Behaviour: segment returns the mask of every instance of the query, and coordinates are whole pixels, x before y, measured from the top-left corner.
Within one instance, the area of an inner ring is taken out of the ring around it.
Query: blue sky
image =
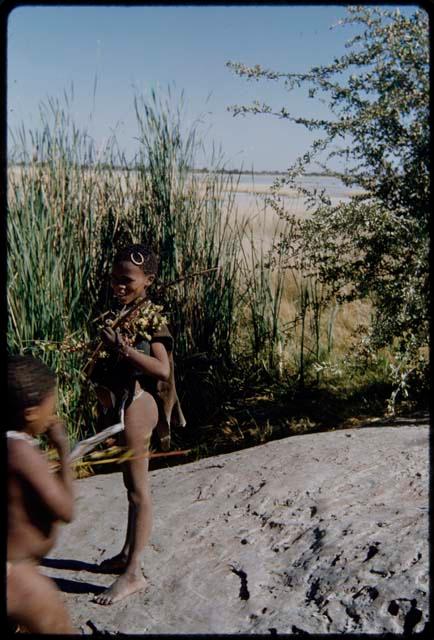
[[[283,170],[306,149],[312,136],[301,127],[267,116],[234,117],[226,109],[231,104],[250,104],[253,100],[266,101],[277,108],[285,106],[296,114],[320,115],[323,108],[302,94],[290,95],[276,83],[250,82],[236,76],[224,65],[230,60],[252,65],[257,64],[280,71],[305,71],[311,66],[328,62],[344,51],[344,42],[355,32],[353,27],[329,28],[345,15],[343,6],[263,6],[156,6],[128,7],[87,6],[19,7],[10,14],[8,25],[8,124],[13,130],[22,121],[28,130],[39,126],[38,105],[49,97],[62,99],[63,91],[75,87],[71,110],[77,125],[88,130],[98,147],[114,129],[120,146],[131,158],[137,149],[137,131],[133,103],[134,93],[148,96],[152,89],[165,93],[169,84],[175,96],[184,90],[186,131],[198,117],[206,151],[203,157],[199,154],[197,164],[206,166],[212,143],[221,148],[228,167]],[[95,77],[97,81],[95,100],[93,96]]]

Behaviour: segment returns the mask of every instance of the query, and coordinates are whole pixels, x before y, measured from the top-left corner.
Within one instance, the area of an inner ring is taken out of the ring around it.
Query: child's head
[[[115,295],[123,304],[127,304],[139,297],[144,297],[148,288],[155,279],[157,273],[158,263],[158,259],[156,255],[150,247],[144,244],[130,244],[117,252],[114,259],[111,277],[111,285]]]
[[[47,428],[56,408],[56,376],[43,362],[29,355],[9,356],[8,363],[7,427],[19,430],[23,430],[34,436],[44,432]]]

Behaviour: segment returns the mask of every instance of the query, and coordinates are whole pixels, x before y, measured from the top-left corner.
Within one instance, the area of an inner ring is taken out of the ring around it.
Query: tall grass
[[[114,253],[125,242],[145,240],[153,245],[161,257],[160,282],[181,280],[163,291],[164,302],[177,338],[178,359],[197,354],[230,362],[232,358],[232,340],[238,302],[238,231],[231,185],[234,177],[224,177],[215,166],[204,182],[191,174],[197,148],[195,124],[185,135],[182,131],[182,109],[151,95],[149,102],[137,96],[135,102],[140,144],[139,159],[133,172],[117,151],[115,139],[98,152],[85,132],[77,129],[66,109],[52,99],[41,108],[42,127],[27,139],[23,128],[14,134],[21,164],[10,168],[8,203],[8,290],[9,318],[8,345],[11,352],[31,352],[41,356],[59,375],[60,410],[68,419],[70,432],[75,436],[92,428],[94,417],[87,387],[80,375],[80,353],[62,353],[52,345],[47,348],[43,341],[58,342],[75,333],[87,341],[93,334],[92,320],[110,303],[109,272]],[[190,279],[190,274],[202,271],[208,272]]]
[[[285,336],[282,326],[283,320],[281,307],[284,287],[285,273],[281,267],[282,256],[278,256],[276,265],[272,266],[271,261],[271,249],[264,246],[264,237],[263,231],[267,221],[267,214],[265,210],[260,221],[254,218],[247,223],[242,231],[244,237],[240,237],[240,241],[244,292],[243,297],[245,308],[245,326],[246,334],[243,342],[248,349],[247,353],[250,360],[250,366],[258,367],[268,374],[282,376],[283,372],[283,355]],[[272,244],[280,231],[280,226],[276,225],[271,240]]]
[[[94,430],[95,420],[94,398],[80,371],[84,361],[80,352],[62,352],[53,344],[75,334],[85,341],[95,336],[94,320],[110,303],[109,273],[114,254],[123,243],[145,241],[153,245],[161,260],[159,279],[154,295],[163,303],[176,339],[176,359],[179,385],[187,417],[195,423],[206,421],[222,402],[236,372],[238,380],[253,369],[281,379],[287,374],[302,381],[324,353],[331,354],[336,311],[325,306],[325,296],[318,282],[292,270],[282,270],[283,255],[272,262],[269,250],[257,241],[258,228],[237,213],[235,197],[239,176],[221,173],[221,160],[213,160],[208,174],[195,175],[192,169],[201,142],[197,123],[186,129],[182,101],[169,94],[165,99],[155,94],[134,97],[139,151],[134,166],[129,166],[113,137],[99,150],[85,130],[79,130],[71,117],[67,95],[65,107],[53,99],[41,106],[41,127],[27,135],[23,127],[14,133],[15,159],[21,164],[10,164],[8,179],[8,299],[9,311],[8,347],[11,352],[31,352],[45,360],[58,373],[60,412],[65,418],[72,441]],[[160,284],[176,281],[174,285],[161,289]],[[290,232],[277,225],[275,233]]]
[[[195,127],[183,134],[183,120],[182,103],[175,106],[168,99],[164,102],[153,93],[150,102],[136,96],[135,107],[139,128],[139,179],[143,188],[137,219],[136,236],[148,239],[154,244],[161,258],[161,281],[168,282],[188,276],[163,293],[178,335],[178,353],[180,357],[202,352],[230,360],[233,325],[236,314],[238,283],[238,220],[235,214],[233,194],[236,178],[218,173],[218,166],[201,180],[191,172],[199,144]],[[211,271],[203,276],[188,278],[190,273]]]

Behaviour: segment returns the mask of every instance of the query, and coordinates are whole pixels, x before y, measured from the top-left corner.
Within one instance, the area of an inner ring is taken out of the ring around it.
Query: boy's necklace
[[[31,445],[34,446],[38,446],[38,442],[36,439],[25,432],[13,430],[9,430],[6,434],[8,438],[16,439],[19,440],[23,440],[27,442]]]

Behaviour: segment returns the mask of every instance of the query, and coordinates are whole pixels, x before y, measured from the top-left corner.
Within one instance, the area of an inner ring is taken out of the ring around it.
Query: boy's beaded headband
[[[130,254],[130,258],[134,265],[141,266],[144,264],[144,256],[139,252],[133,252]],[[138,255],[140,259],[138,260],[133,256]]]

